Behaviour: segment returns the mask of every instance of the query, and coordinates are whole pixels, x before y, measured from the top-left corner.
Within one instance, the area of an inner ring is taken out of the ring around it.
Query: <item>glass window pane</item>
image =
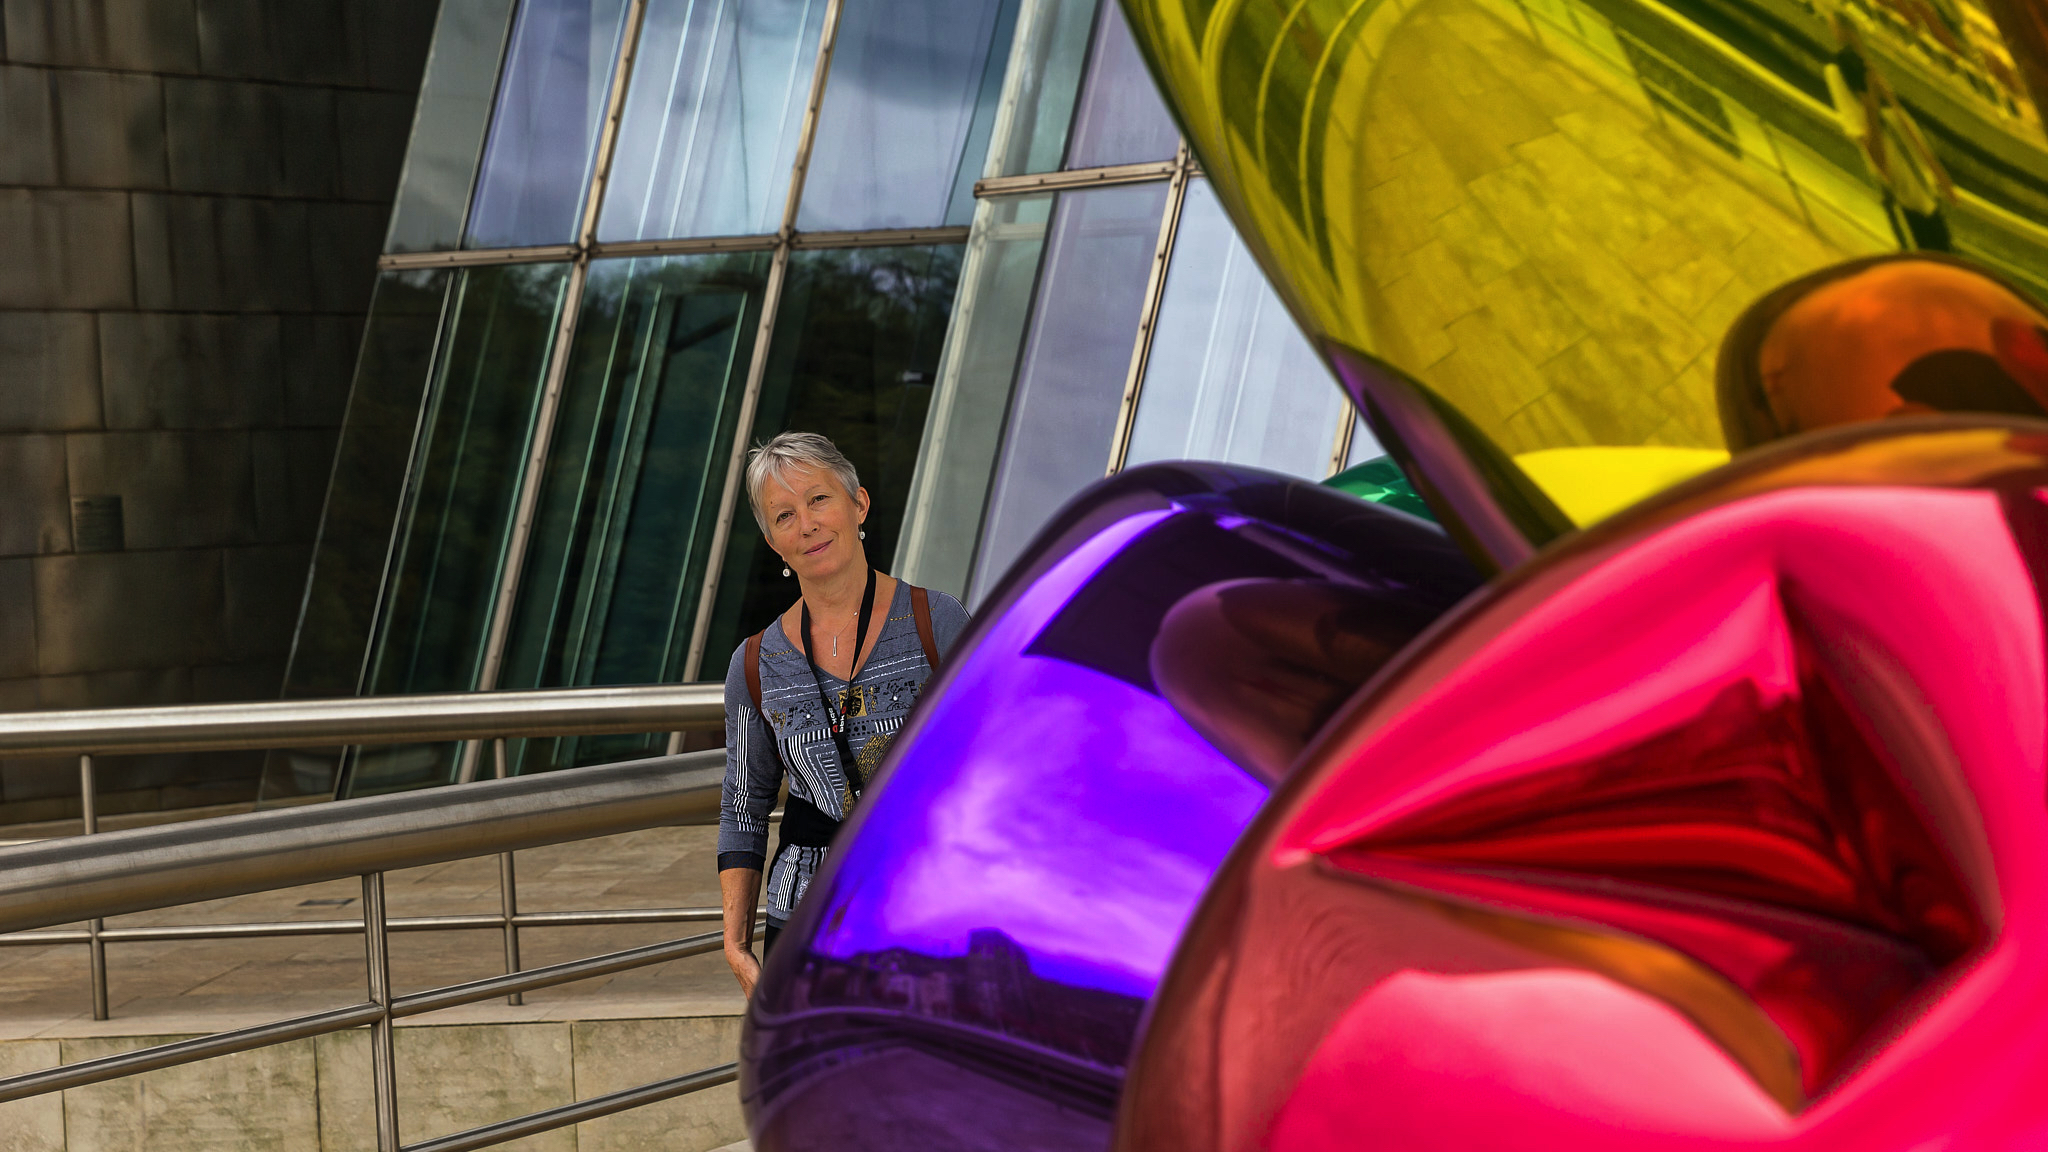
[[[524,0],[515,21],[469,225],[467,246],[483,248],[569,243],[574,242],[620,38],[627,0]]]
[[[962,273],[962,285],[949,332],[893,572],[916,584],[943,590],[964,600],[1010,395],[1039,272],[1053,194],[986,198],[978,210]]]
[[[682,675],[749,361],[770,256],[752,253],[596,262],[591,266],[512,625],[502,688],[669,682]],[[513,752],[518,773],[623,758],[649,750],[647,736],[609,736],[527,741]]]
[[[367,694],[470,690],[476,681],[568,269],[566,265],[510,265],[476,269],[460,274],[411,458],[408,498],[397,527],[376,641],[363,686]],[[364,750],[356,765],[350,794],[449,778],[448,748]]]
[[[1112,1],[1103,5],[1090,54],[1087,75],[1073,129],[1065,168],[1072,169],[1172,159],[1178,150],[1180,135],[1136,46],[1120,5]]]
[[[844,7],[799,216],[799,229],[824,231],[965,225],[972,216],[972,187],[985,157],[1014,19],[1014,0],[873,0]]]
[[[1377,440],[1371,429],[1362,418],[1354,418],[1355,422],[1346,462],[1346,469],[1387,455],[1385,449]]]
[[[1169,459],[1206,459],[1248,465],[1319,481],[1328,475],[1341,421],[1346,417],[1343,392],[1296,325],[1230,223],[1206,179],[1189,184],[1126,462],[1132,464]]]
[[[751,440],[761,440],[785,430],[809,430],[829,436],[855,465],[872,501],[865,544],[871,564],[887,565],[893,555],[960,268],[963,245],[913,247],[797,252],[791,259]],[[742,497],[735,518],[701,679],[721,679],[732,648],[794,602],[795,582],[780,575],[781,561],[765,544]]]
[[[1097,13],[1104,0],[1024,0],[1017,27],[986,176],[1001,176],[1056,171],[1064,155]]]
[[[401,499],[422,397],[428,381],[452,271],[387,271],[378,276],[339,440],[304,604],[285,677],[285,698],[346,697],[358,693],[388,556],[392,527]],[[265,801],[332,791],[337,749],[268,753],[259,797]]]
[[[1067,500],[1105,474],[1168,189],[1165,181],[1061,194],[1055,209],[1028,336],[1020,365],[973,576],[972,595],[977,602],[1001,576],[1036,531]]]
[[[513,0],[444,0],[439,14],[385,248],[387,252],[446,250],[460,247],[465,216],[483,144],[512,12]]]
[[[826,0],[733,0],[715,5],[692,0],[652,0],[648,7],[599,226],[599,239],[611,241],[771,233],[778,231],[810,86]]]

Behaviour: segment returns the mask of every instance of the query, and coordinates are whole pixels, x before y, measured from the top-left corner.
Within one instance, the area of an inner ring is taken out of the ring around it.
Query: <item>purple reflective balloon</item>
[[[1291,755],[1384,659],[1479,584],[1479,575],[1435,526],[1313,484],[1239,468],[1170,463],[1131,470],[1084,493],[1035,540],[934,679],[772,955],[748,1013],[740,1081],[755,1145],[766,1152],[818,1149],[1070,1149],[1104,1147],[1140,1018],[1200,896]],[[1278,699],[1313,701],[1289,715]]]

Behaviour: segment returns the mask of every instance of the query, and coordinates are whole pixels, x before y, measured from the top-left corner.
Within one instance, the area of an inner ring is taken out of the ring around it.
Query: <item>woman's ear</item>
[[[859,518],[863,521],[870,510],[871,500],[867,489],[863,486],[856,490],[854,500]]]

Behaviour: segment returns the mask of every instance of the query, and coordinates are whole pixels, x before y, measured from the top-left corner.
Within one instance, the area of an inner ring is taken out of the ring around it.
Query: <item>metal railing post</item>
[[[371,1026],[371,1056],[377,1152],[401,1152],[398,1119],[394,1040],[384,873],[374,872],[362,876],[365,947],[369,1000],[382,1009],[382,1015]]]
[[[100,936],[105,923],[100,917],[87,920],[90,976],[93,1014],[95,1021],[104,1021],[110,1018],[108,982],[104,942]],[[97,802],[95,773],[91,754],[80,754],[80,765],[82,827],[84,835],[97,835]]]
[[[638,760],[549,774],[546,778],[478,782],[471,787],[211,818],[209,835],[194,839],[192,826],[137,829],[95,844],[72,837],[0,847],[0,945],[88,944],[82,921],[352,878],[361,881],[361,919],[238,924],[120,926],[104,929],[106,942],[237,939],[363,933],[369,996],[361,1003],[0,1077],[0,1104],[320,1036],[369,1028],[377,1150],[402,1152],[393,1025],[399,1019],[718,952],[721,934],[715,931],[398,996],[392,978],[388,936],[392,931],[504,930],[504,915],[391,917],[385,877],[392,871],[661,827],[708,824],[715,819],[722,775],[721,754],[707,752],[673,761]],[[727,1064],[423,1141],[409,1152],[468,1152],[729,1083],[737,1073]],[[634,909],[516,914],[514,928],[656,923],[718,923],[718,908]],[[42,754],[81,755],[100,741],[74,740]],[[96,832],[96,795],[83,806],[87,828]],[[93,730],[125,748],[119,727]],[[148,739],[197,740],[195,733],[159,734]],[[239,740],[240,720],[216,738]],[[39,740],[73,729],[62,724]]]
[[[507,976],[520,971],[519,930],[517,923],[517,897],[514,853],[509,851],[501,854],[499,859],[505,960],[505,969]],[[505,739],[499,737],[493,741],[495,777],[501,779],[507,778],[508,766]],[[523,993],[513,992],[506,997],[509,1006],[523,1006]]]

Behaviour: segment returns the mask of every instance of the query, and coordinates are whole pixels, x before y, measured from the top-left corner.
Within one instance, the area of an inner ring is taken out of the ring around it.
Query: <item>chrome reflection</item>
[[[1478,585],[1478,575],[1436,526],[1293,478],[1218,465],[1174,464],[1135,468],[1083,495],[1035,541],[931,685],[864,802],[777,945],[749,1010],[741,1085],[755,1145],[765,1150],[935,1147],[1061,1150],[1105,1146],[1137,1024],[1195,903],[1233,842],[1307,739],[1381,662]]]
[[[2039,973],[2048,821],[2039,772],[2048,744],[2042,588],[2048,585],[2048,423],[1919,416],[1808,435],[1768,447],[1574,539],[1501,583],[1338,716],[1263,812],[1208,893],[1159,993],[1124,1096],[1117,1148],[1212,1150],[1486,1146],[1513,1131],[1517,1146],[1652,1149],[1771,1142],[1805,1150],[2027,1146],[2006,1136],[2039,1128],[2038,1100],[2005,1076],[2035,1067],[2033,1043],[2006,1029],[2048,997]]]
[[[1475,553],[1510,568],[1537,546],[1715,464],[1715,453],[1755,443],[1742,429],[1723,429],[1714,365],[1733,324],[1758,300],[1816,271],[1887,253],[1920,252],[1977,266],[2028,304],[2048,295],[2048,144],[2036,99],[2043,90],[2043,22],[2030,4],[1991,0],[1127,0],[1126,9],[1221,197],[1295,312],[1336,358],[1364,361],[1445,409],[1429,417],[1478,470],[1480,507],[1418,479]],[[1367,391],[1360,399],[1378,437],[1412,475],[1443,467],[1443,445]],[[1961,387],[1940,410],[2011,411],[2008,393]]]

